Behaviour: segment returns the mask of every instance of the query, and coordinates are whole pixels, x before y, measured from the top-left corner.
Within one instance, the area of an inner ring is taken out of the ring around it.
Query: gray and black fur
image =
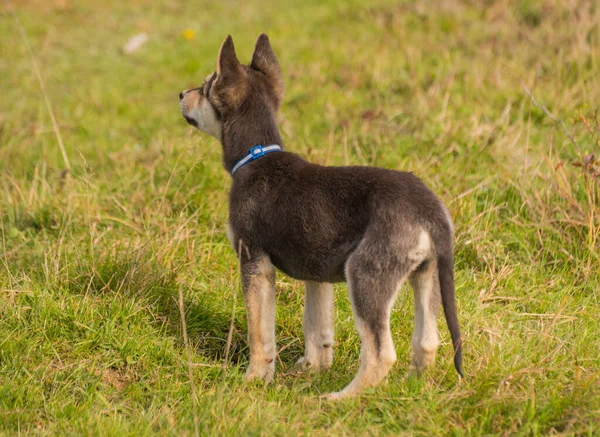
[[[347,281],[357,327],[361,338],[361,367],[355,379],[342,391],[328,396],[334,398],[352,395],[383,380],[396,359],[389,323],[391,308],[401,284],[408,279],[415,293],[415,326],[411,369],[418,372],[433,362],[438,345],[436,318],[441,300],[454,347],[454,365],[462,377],[462,345],[456,309],[453,270],[453,227],[449,213],[439,199],[413,174],[371,167],[325,167],[308,162],[295,154],[286,151],[266,155],[239,169],[234,175],[229,198],[229,237],[235,249],[242,248],[240,256],[243,286],[249,324],[250,362],[247,377],[271,380],[275,363],[274,304],[274,267],[307,284],[304,323],[306,350],[300,366],[319,371],[330,366],[333,356],[333,283]],[[211,124],[205,131],[218,137],[223,145],[224,166],[228,171],[256,145],[283,144],[276,122],[276,113],[283,95],[280,67],[266,35],[260,34],[249,66],[238,63],[231,36],[225,40],[219,54],[216,73],[208,78],[203,87],[181,93],[182,115],[195,127]],[[207,122],[200,113],[209,114]]]

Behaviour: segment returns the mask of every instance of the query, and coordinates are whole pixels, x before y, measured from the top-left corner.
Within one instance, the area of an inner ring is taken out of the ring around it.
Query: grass
[[[0,435],[195,435],[214,435],[356,435],[485,436],[600,435],[600,212],[598,163],[589,154],[600,155],[599,121],[600,9],[594,1],[563,2],[559,0],[511,2],[446,0],[438,3],[375,1],[278,3],[228,2],[25,0],[12,3],[29,37],[54,109],[71,168],[68,173],[25,45],[12,15],[4,8],[0,14],[0,408]],[[229,175],[221,168],[220,145],[186,125],[178,111],[178,91],[197,85],[214,67],[218,47],[228,32],[233,35],[240,58],[247,63],[257,34],[268,32],[281,62],[287,88],[279,123],[287,147],[312,161],[330,165],[361,164],[413,171],[446,201],[456,222],[456,278],[459,315],[465,339],[465,381],[457,384],[447,330],[441,323],[442,345],[435,367],[420,378],[406,378],[412,325],[412,294],[405,288],[393,309],[393,327],[399,361],[385,384],[351,400],[327,404],[317,395],[342,388],[357,370],[359,346],[344,285],[337,286],[336,357],[332,371],[318,376],[297,375],[290,370],[303,349],[302,330],[303,287],[300,283],[278,275],[278,375],[270,386],[242,382],[248,357],[245,320],[235,256],[225,237]],[[120,47],[138,32],[148,32],[149,42],[133,55],[124,55]],[[189,339],[187,351],[179,309],[180,288]]]

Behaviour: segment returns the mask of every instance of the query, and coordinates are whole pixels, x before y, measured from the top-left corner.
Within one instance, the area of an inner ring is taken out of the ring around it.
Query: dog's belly
[[[305,248],[296,246],[280,247],[276,247],[266,250],[274,266],[287,275],[298,280],[335,283],[345,281],[345,264],[349,255],[357,244],[349,242],[336,247],[330,247],[318,249],[312,248]]]
[[[325,282],[332,283],[345,281],[345,279],[343,263],[338,263],[324,262],[319,264],[309,261],[283,259],[276,256],[270,256],[272,262],[275,267],[287,275],[295,279],[305,281]]]

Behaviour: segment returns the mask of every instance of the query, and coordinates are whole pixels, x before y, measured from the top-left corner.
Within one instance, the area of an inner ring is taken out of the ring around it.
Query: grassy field
[[[12,0],[38,63],[66,150],[63,157],[25,42],[6,3],[0,9],[0,435],[328,435],[485,436],[600,435],[600,165],[590,154],[600,155],[600,9],[596,1],[471,1],[409,2],[371,1],[237,2]],[[198,85],[214,68],[218,49],[226,34],[233,34],[240,60],[248,63],[257,34],[267,32],[280,59],[287,88],[279,123],[286,147],[315,162],[328,165],[365,164],[415,172],[447,202],[456,223],[456,277],[459,314],[465,340],[465,380],[459,384],[452,365],[448,331],[440,322],[443,341],[435,367],[419,378],[407,378],[412,328],[412,292],[403,288],[392,313],[398,361],[387,383],[357,398],[336,403],[319,400],[319,394],[341,389],[357,371],[359,346],[344,285],[336,286],[336,357],[332,371],[314,376],[295,373],[292,366],[302,354],[303,285],[279,274],[277,319],[278,367],[275,382],[267,387],[242,382],[248,358],[245,316],[235,257],[225,238],[229,176],[221,166],[220,145],[187,125],[178,111],[178,91]],[[131,56],[121,51],[128,38],[146,31],[149,42]],[[189,348],[184,340],[180,304],[185,312]]]

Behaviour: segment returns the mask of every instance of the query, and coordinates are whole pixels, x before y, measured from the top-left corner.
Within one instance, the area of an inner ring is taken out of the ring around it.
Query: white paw
[[[312,366],[312,364],[308,361],[306,357],[303,356],[296,362],[295,367],[297,370],[302,371],[309,370]]]
[[[336,401],[353,396],[350,394],[346,393],[342,390],[343,391],[334,392],[326,394],[320,396],[320,399],[323,399],[327,401]]]
[[[318,360],[307,359],[304,355],[296,362],[295,366],[296,370],[301,371],[306,371],[310,373],[316,373],[324,370],[319,364]]]
[[[322,348],[316,353],[313,352],[302,357],[296,362],[295,368],[300,371],[307,371],[311,373],[317,373],[328,369],[331,367],[333,360],[333,347],[328,347],[326,348]]]
[[[311,373],[318,373],[326,370],[330,368],[332,360],[322,360],[314,359],[316,360],[308,359],[306,357],[302,357],[295,363],[295,369],[299,371],[305,371]]]
[[[245,381],[261,380],[265,382],[265,383],[269,383],[273,380],[274,376],[274,367],[268,366],[262,366],[260,369],[255,366],[250,366],[246,372]]]
[[[421,350],[414,352],[409,369],[409,373],[412,375],[418,375],[420,374],[434,363],[436,354],[436,349],[428,351],[426,350]]]

